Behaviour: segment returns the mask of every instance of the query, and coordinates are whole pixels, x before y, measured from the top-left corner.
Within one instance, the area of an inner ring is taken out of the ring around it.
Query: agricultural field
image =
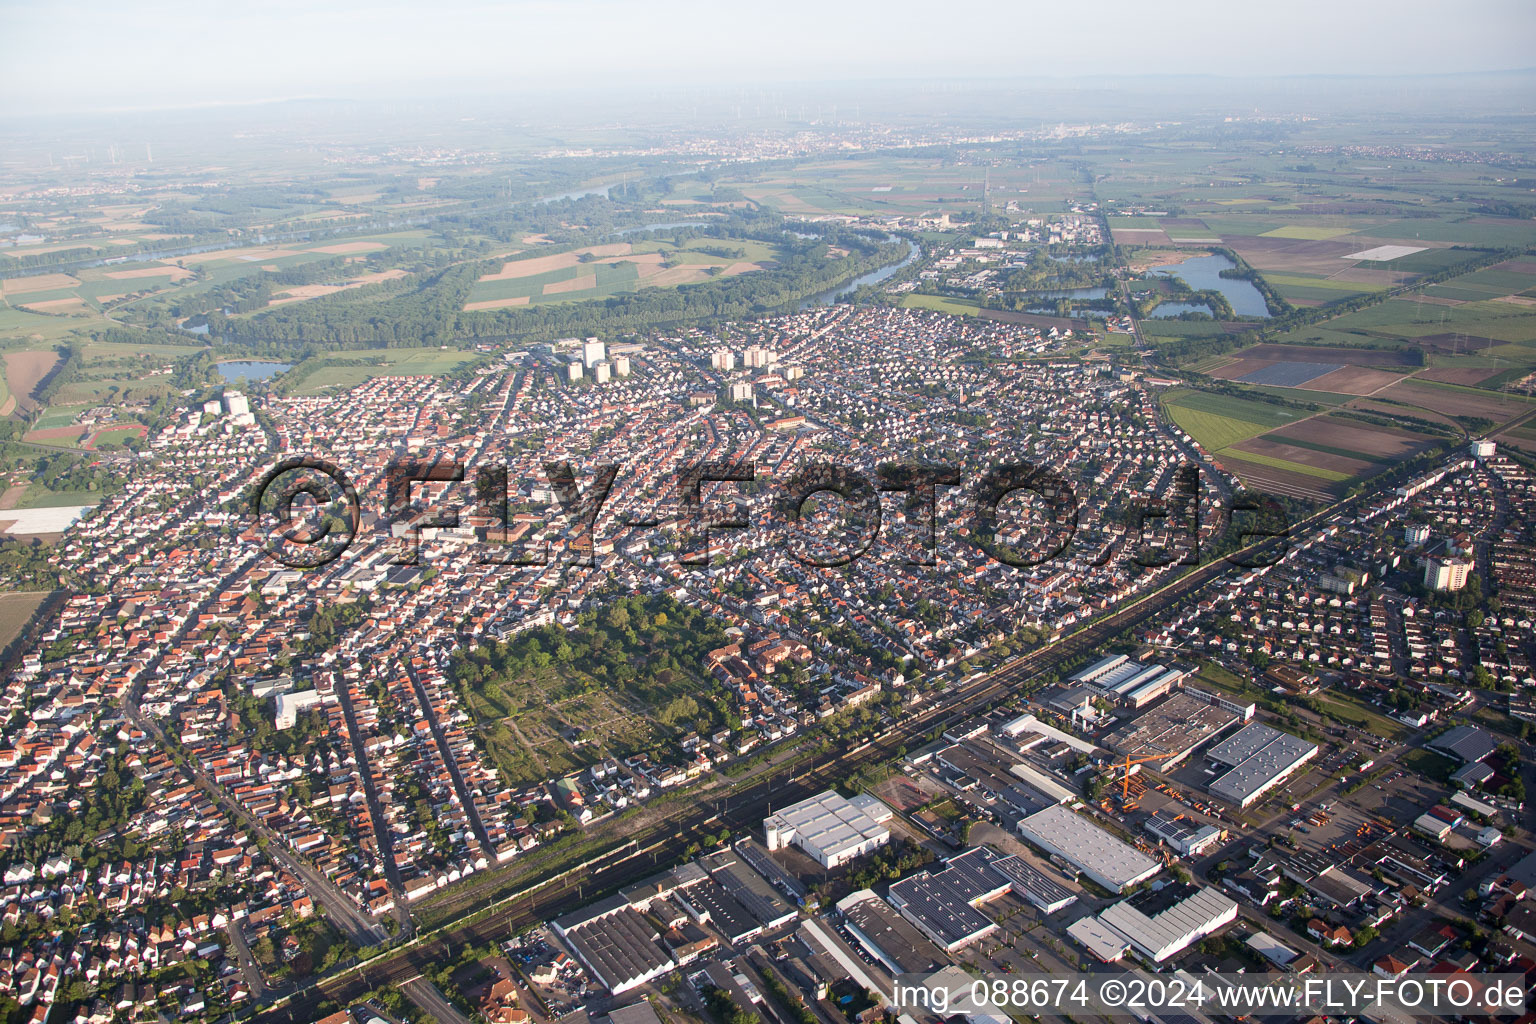
[[[957,315],[971,316],[978,315],[981,309],[980,305],[972,301],[946,296],[923,294],[907,294],[901,300],[901,306],[905,308],[914,308],[927,309]]]
[[[0,415],[9,415],[16,411],[29,416],[38,409],[37,401],[32,397],[35,389],[58,362],[58,353],[51,349],[39,350],[13,350],[4,353],[4,371],[6,394],[4,402],[0,407]]]
[[[9,645],[23,630],[34,612],[49,596],[49,591],[18,591],[0,594],[0,650]]]
[[[1307,415],[1304,411],[1226,395],[1184,390],[1171,392],[1163,401],[1167,415],[1228,471],[1238,474],[1251,488],[1312,501],[1332,500],[1342,494],[1342,488],[1357,480],[1366,479],[1422,450],[1437,438],[1403,427],[1389,427],[1350,418],[1343,410]],[[1381,372],[1359,367],[1343,367],[1324,376],[1348,372]]]
[[[1163,397],[1164,406],[1175,423],[1209,452],[1215,452],[1298,418],[1305,413],[1268,403],[1190,390],[1176,390]]]
[[[673,287],[760,270],[773,265],[777,255],[772,245],[748,239],[721,239],[699,238],[678,246],[666,241],[624,242],[586,247],[572,251],[510,260],[499,271],[480,277],[463,307],[469,311],[599,298],[649,287]]]

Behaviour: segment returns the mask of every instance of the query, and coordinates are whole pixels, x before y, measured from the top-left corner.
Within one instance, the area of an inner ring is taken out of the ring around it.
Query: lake
[[[237,360],[217,363],[216,367],[227,381],[235,383],[244,383],[260,380],[268,380],[292,368],[293,364],[273,361],[247,360]]]
[[[682,221],[660,222],[629,227],[617,230],[613,234],[621,236],[648,231],[673,229],[683,227],[707,227],[710,222],[700,220],[696,221]]]
[[[1262,293],[1250,282],[1244,279],[1224,278],[1220,276],[1221,271],[1235,269],[1236,265],[1224,255],[1211,254],[1192,258],[1180,263],[1153,270],[1153,274],[1176,277],[1196,290],[1216,290],[1226,297],[1236,315],[1267,319],[1270,315]]]
[[[1211,316],[1215,316],[1208,304],[1202,303],[1174,302],[1163,302],[1154,308],[1149,318],[1175,318],[1184,313],[1201,313]]]
[[[1093,288],[1083,288],[1036,292],[1027,293],[1030,299],[1101,299],[1107,296],[1107,289],[1103,287],[1095,287]]]

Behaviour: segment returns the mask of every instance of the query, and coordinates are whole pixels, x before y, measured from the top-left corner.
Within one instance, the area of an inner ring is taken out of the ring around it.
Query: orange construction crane
[[[1139,764],[1146,762],[1157,761],[1166,759],[1167,753],[1132,759],[1128,754],[1123,764],[1124,774],[1122,782],[1122,804],[1129,798],[1130,776],[1130,769],[1132,765]]]

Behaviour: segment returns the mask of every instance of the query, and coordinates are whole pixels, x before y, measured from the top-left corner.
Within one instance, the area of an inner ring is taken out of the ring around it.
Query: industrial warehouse
[[[1239,721],[1239,715],[1190,693],[1182,692],[1170,696],[1153,708],[1117,729],[1107,740],[1110,747],[1136,761],[1156,759],[1153,767],[1160,771],[1167,771],[1185,760],[1200,745]]]
[[[1319,749],[1317,745],[1255,721],[1228,739],[1211,748],[1206,755],[1210,760],[1229,769],[1209,784],[1210,794],[1245,808],[1282,781],[1294,770],[1314,757]]]
[[[1069,685],[1087,688],[1124,707],[1139,708],[1168,693],[1187,674],[1186,670],[1157,663],[1144,664],[1125,655],[1113,655],[1102,659],[1068,679]]]
[[[763,821],[767,849],[773,851],[792,844],[812,857],[824,868],[833,869],[886,844],[892,835],[869,811],[889,816],[889,809],[880,810],[876,801],[869,797],[857,804],[829,790],[774,813]]]
[[[1042,849],[1074,867],[1085,876],[1113,892],[1119,893],[1157,874],[1161,864],[1064,807],[1053,806],[1019,821],[1019,831],[1023,837]]]
[[[1166,844],[1177,853],[1187,856],[1199,856],[1219,844],[1225,837],[1225,832],[1217,827],[1199,822],[1181,815],[1170,817],[1155,811],[1143,824],[1146,831]]]
[[[1140,893],[1114,904],[1095,917],[1085,917],[1069,927],[1068,933],[1106,963],[1119,959],[1130,949],[1152,963],[1160,963],[1236,919],[1238,907],[1234,901],[1216,890],[1187,883],[1173,883]]]
[[[994,932],[998,927],[976,908],[1014,891],[1046,913],[1052,913],[1074,902],[1076,895],[1054,882],[1016,855],[1002,855],[987,847],[975,847],[947,860],[942,871],[922,871],[889,886],[887,901],[942,948],[951,953]]]
[[[615,995],[634,988],[675,968],[677,963],[659,941],[659,932],[622,895],[618,895],[551,922],[554,928],[603,986]]]

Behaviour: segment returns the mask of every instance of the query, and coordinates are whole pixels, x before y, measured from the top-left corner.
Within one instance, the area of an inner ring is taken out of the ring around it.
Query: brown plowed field
[[[1369,395],[1402,379],[1406,375],[1363,366],[1346,366],[1305,382],[1303,386],[1309,390],[1355,395]]]
[[[1365,459],[1394,460],[1404,458],[1428,439],[1423,435],[1404,430],[1398,431],[1330,416],[1317,416],[1280,427],[1262,436],[1282,442],[1288,438],[1355,452]]]

